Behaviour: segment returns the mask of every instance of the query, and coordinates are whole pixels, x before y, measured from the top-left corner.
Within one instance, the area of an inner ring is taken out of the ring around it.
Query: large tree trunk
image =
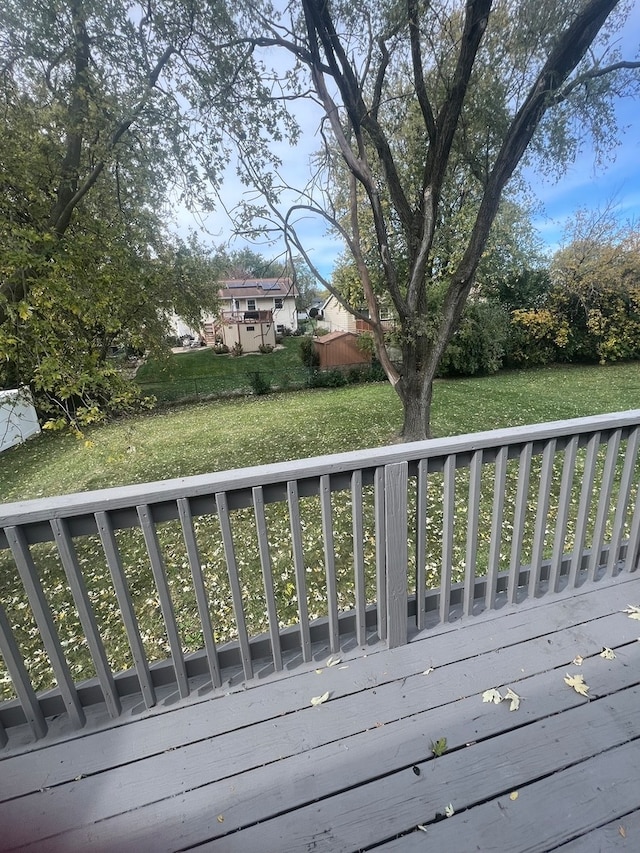
[[[401,436],[404,441],[420,441],[430,437],[430,421],[433,381],[437,364],[424,339],[419,337],[416,341],[405,342],[403,346],[403,354],[402,377],[396,388],[403,405],[403,424]]]

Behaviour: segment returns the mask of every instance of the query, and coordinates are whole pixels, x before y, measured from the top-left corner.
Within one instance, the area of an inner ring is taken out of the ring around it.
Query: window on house
[[[255,311],[256,309],[256,300],[254,299],[247,299],[247,310],[251,311]]]
[[[281,324],[276,326],[276,330],[277,334],[282,334],[284,331],[284,325]]]
[[[255,330],[255,326],[246,326],[246,331],[248,332],[253,331]]]
[[[233,299],[232,302],[232,310],[237,311],[239,310],[240,304],[238,299]]]
[[[283,307],[283,299],[281,298],[274,298],[274,309],[282,309]]]

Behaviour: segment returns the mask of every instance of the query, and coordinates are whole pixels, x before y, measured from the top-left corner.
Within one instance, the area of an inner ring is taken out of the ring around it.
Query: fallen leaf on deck
[[[345,670],[349,668],[349,666],[347,665],[343,665],[338,667],[339,670]]]
[[[435,668],[431,667],[422,672],[422,675],[428,675],[434,671],[434,669]]]
[[[218,815],[217,817],[217,821],[220,823],[224,822],[224,816],[222,815]]]
[[[619,834],[622,838],[626,838],[626,831],[624,827],[625,826],[620,825],[618,830]]]
[[[503,699],[512,701],[511,702],[509,711],[517,711],[519,708],[521,697],[514,692],[511,688],[508,689]]]
[[[323,670],[321,669],[315,669],[315,673],[317,674],[321,674]]]
[[[583,657],[579,655],[578,655],[573,659],[572,664],[580,667],[583,663]]]
[[[325,702],[329,699],[330,694],[329,690],[320,696],[314,697],[311,698],[311,705],[316,706],[321,704]]]
[[[604,646],[602,651],[599,656],[607,660],[615,660],[616,656],[612,649]]]
[[[427,832],[428,831],[426,826],[422,825],[417,825],[417,829],[423,832]]]
[[[335,655],[331,655],[328,659],[326,663],[327,668],[328,667],[332,667],[337,665],[341,663],[341,659],[339,656]]]
[[[513,801],[517,800],[519,795],[519,792],[517,791],[513,791],[509,796],[510,800]]]
[[[445,815],[447,818],[453,816],[455,813],[453,805],[450,803],[445,807],[444,811]]]
[[[581,695],[587,697],[588,695],[589,686],[584,683],[584,678],[580,673],[573,676],[567,674],[564,679],[565,683]]]
[[[640,620],[640,605],[629,605],[626,609],[622,611],[622,612],[627,614],[632,619]]]
[[[487,690],[483,692],[482,697],[483,702],[492,702],[496,704],[500,703],[503,697],[500,695],[499,691],[494,688]]]

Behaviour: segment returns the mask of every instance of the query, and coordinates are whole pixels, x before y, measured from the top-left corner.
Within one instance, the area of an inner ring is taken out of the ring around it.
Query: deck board
[[[574,595],[549,596],[524,607],[512,607],[419,634],[409,646],[345,654],[342,666],[281,673],[256,687],[177,707],[37,748],[0,752],[0,821],[6,849],[171,851],[187,848],[218,851],[357,850],[381,845],[386,850],[423,849],[426,837],[432,849],[536,849],[595,849],[617,830],[616,815],[629,815],[629,832],[633,835],[640,798],[640,625],[620,612],[627,604],[640,602],[640,577],[627,575],[581,587]],[[509,684],[524,698],[519,711],[481,702],[482,690]],[[593,699],[585,700],[563,683],[567,670],[584,673]],[[572,816],[542,830],[539,810],[562,808]],[[430,741],[447,737],[447,754],[433,760]],[[329,689],[329,702],[313,709],[308,700]],[[450,801],[457,811],[452,819],[436,820]],[[490,827],[504,826],[504,841],[492,840]],[[598,773],[608,789],[596,806]],[[611,662],[598,656],[604,645],[617,651]],[[571,847],[580,833],[591,848]],[[585,659],[581,670],[570,664],[577,653]],[[510,801],[507,794],[518,787],[518,800]]]

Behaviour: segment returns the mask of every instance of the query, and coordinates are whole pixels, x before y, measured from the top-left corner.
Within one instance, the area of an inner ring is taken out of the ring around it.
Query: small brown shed
[[[357,345],[358,335],[345,331],[336,331],[314,339],[314,345],[319,357],[319,365],[320,369],[335,367],[345,367],[353,365],[366,364],[370,363],[371,357],[368,353],[362,352]]]

